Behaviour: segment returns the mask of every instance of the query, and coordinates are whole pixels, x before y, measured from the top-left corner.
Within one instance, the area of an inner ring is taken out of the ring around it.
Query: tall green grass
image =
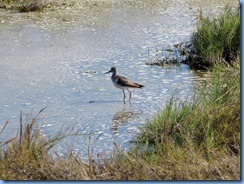
[[[185,144],[188,137],[195,146],[200,146],[206,148],[206,149],[211,147],[218,148],[218,146],[234,144],[231,140],[233,135],[239,134],[240,122],[240,78],[239,67],[235,66],[234,68],[221,65],[213,67],[210,85],[204,86],[194,97],[192,101],[181,102],[177,104],[173,103],[173,97],[169,102],[161,113],[157,114],[152,121],[148,121],[145,127],[141,128],[141,133],[138,138],[138,142],[144,142],[150,145],[156,145],[164,140],[165,136],[170,139],[174,139],[174,142],[181,146]],[[236,139],[235,146],[239,144],[239,139]],[[229,134],[231,130],[233,134]]]
[[[233,10],[230,6],[226,6],[224,11],[221,15],[216,18],[208,17],[201,17],[201,18],[197,26],[197,31],[193,35],[191,40],[194,46],[196,53],[198,57],[198,61],[197,62],[201,61],[201,65],[208,67],[212,67],[214,63],[223,61],[231,62],[231,60],[235,60],[236,57],[239,56],[240,48],[240,8]]]

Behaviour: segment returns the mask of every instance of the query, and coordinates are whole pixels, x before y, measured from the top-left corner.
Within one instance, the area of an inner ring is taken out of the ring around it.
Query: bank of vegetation
[[[29,12],[41,12],[47,10],[53,10],[59,8],[64,8],[75,5],[75,3],[74,1],[56,0],[0,0],[0,8],[15,11],[22,13]]]
[[[195,47],[199,57],[204,58],[204,61],[212,63],[206,68],[211,68],[209,72],[211,76],[207,84],[196,91],[194,96],[191,100],[178,102],[172,97],[162,111],[152,117],[152,119],[147,120],[145,125],[140,127],[140,131],[133,142],[134,146],[131,150],[125,151],[118,145],[114,143],[117,149],[109,158],[101,156],[97,160],[90,155],[86,164],[80,157],[70,150],[65,157],[57,154],[50,154],[50,149],[61,139],[69,135],[64,132],[59,133],[50,139],[42,136],[38,128],[37,122],[37,118],[32,118],[25,125],[20,117],[19,130],[17,137],[0,142],[0,179],[5,180],[85,180],[240,180],[240,55],[240,27],[234,25],[238,24],[237,19],[239,15],[235,12],[230,15],[223,14],[218,20],[202,19],[197,30],[192,39],[197,41]],[[7,121],[0,131],[1,134],[9,124]],[[210,36],[209,34],[219,35],[217,36]],[[229,33],[231,38],[226,38]],[[222,24],[220,20],[225,20]],[[215,41],[211,41],[213,37]],[[228,26],[224,28],[220,27]]]
[[[217,18],[205,17],[201,16],[196,31],[193,35],[191,41],[193,45],[193,49],[190,53],[188,59],[188,63],[192,69],[206,69],[210,68],[216,64],[224,62],[230,63],[238,57],[240,56],[240,9],[234,9],[229,6],[226,6],[223,13]]]
[[[14,10],[20,12],[40,11],[41,11],[45,8],[50,6],[53,3],[49,3],[42,1],[44,0],[23,0],[25,1],[19,0],[1,0],[0,3],[0,8]]]

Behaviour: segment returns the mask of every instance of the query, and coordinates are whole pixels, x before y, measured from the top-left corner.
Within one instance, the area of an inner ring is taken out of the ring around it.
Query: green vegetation
[[[232,10],[230,6],[226,6],[225,11],[217,18],[212,19],[208,17],[204,17],[200,16],[200,20],[195,33],[194,32],[191,41],[194,46],[197,57],[189,59],[193,59],[189,64],[194,68],[207,68],[212,67],[215,63],[225,61],[230,62],[240,55],[240,9]]]
[[[240,136],[240,78],[239,67],[230,68],[225,66],[214,66],[210,85],[207,89],[203,87],[200,94],[194,97],[191,102],[174,103],[172,98],[163,111],[155,116],[153,120],[147,122],[145,126],[141,128],[141,132],[137,139],[140,149],[145,150],[141,152],[147,160],[157,165],[159,163],[164,168],[169,161],[174,166],[170,167],[174,171],[172,174],[176,173],[173,179],[238,179],[240,176],[239,154]]]
[[[71,7],[75,5],[74,1],[56,0],[0,0],[0,8],[7,9],[20,12],[20,13],[29,12],[42,12],[48,9],[49,10],[53,10],[56,8],[62,8]]]

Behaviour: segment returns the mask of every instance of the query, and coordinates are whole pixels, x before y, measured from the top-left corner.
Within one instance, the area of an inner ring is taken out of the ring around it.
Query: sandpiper
[[[134,82],[131,80],[123,76],[117,75],[117,71],[116,67],[112,67],[109,71],[104,74],[106,74],[111,72],[112,74],[111,79],[113,83],[114,86],[120,89],[122,89],[124,97],[123,101],[125,102],[125,98],[126,98],[125,94],[124,89],[127,89],[129,92],[130,93],[129,100],[130,102],[131,97],[131,93],[128,88],[143,88],[144,86]]]

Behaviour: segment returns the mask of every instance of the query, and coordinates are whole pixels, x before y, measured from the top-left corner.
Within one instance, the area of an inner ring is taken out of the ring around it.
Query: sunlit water
[[[88,145],[96,153],[113,149],[113,140],[125,148],[129,147],[128,141],[134,138],[138,131],[137,127],[144,124],[147,118],[152,118],[152,115],[164,107],[173,94],[176,100],[189,100],[192,94],[194,82],[200,78],[185,65],[169,67],[149,66],[144,64],[155,57],[155,50],[182,42],[189,41],[191,35],[196,28],[199,14],[198,9],[202,8],[204,15],[215,15],[222,11],[224,1],[148,1],[144,0],[120,1],[109,1],[83,2],[77,7],[70,7],[44,13],[16,13],[0,10],[0,120],[0,128],[7,120],[11,121],[8,127],[1,135],[1,141],[16,135],[19,124],[19,113],[21,109],[24,115],[32,111],[35,116],[42,108],[47,107],[39,116],[38,122],[41,126],[41,131],[45,137],[59,131],[62,127],[75,126],[75,130],[85,134],[93,133],[91,136],[68,137],[55,148],[61,153],[66,153],[66,144],[83,155],[87,153]],[[123,101],[123,95],[122,90],[114,88],[110,79],[110,75],[103,75],[113,66],[117,66],[119,74],[126,76],[139,83],[145,85],[145,89],[132,90],[132,99],[130,104],[128,100],[129,95],[127,91],[126,105]]]

